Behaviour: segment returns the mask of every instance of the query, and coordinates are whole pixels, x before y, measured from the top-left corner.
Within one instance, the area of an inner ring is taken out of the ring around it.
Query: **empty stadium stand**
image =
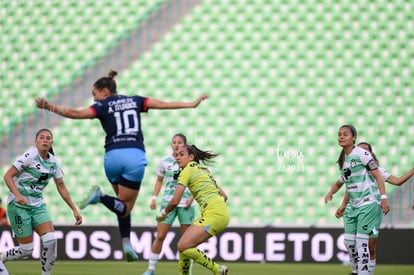
[[[145,179],[133,215],[133,223],[153,224],[155,213],[147,207],[153,187],[157,162],[169,149],[170,136],[178,132],[186,133],[190,143],[221,153],[217,163],[211,167],[219,183],[229,194],[229,206],[232,216],[231,224],[277,225],[316,225],[341,224],[333,215],[343,192],[338,193],[330,204],[323,204],[323,197],[338,177],[336,160],[341,150],[336,141],[339,125],[353,123],[359,131],[358,140],[371,142],[382,165],[395,175],[401,175],[412,167],[411,156],[414,149],[414,128],[410,123],[413,103],[412,94],[414,69],[412,61],[414,55],[412,5],[409,1],[398,0],[388,4],[366,1],[258,1],[203,0],[157,41],[118,74],[119,93],[144,95],[165,100],[191,100],[206,91],[211,97],[196,109],[167,111],[153,110],[143,116],[143,126],[149,163]],[[56,86],[71,85],[73,71],[86,71],[91,60],[108,54],[107,44],[116,44],[112,39],[137,26],[138,19],[149,9],[162,7],[174,13],[178,5],[185,5],[185,1],[126,1],[83,1],[31,1],[21,7],[2,2],[0,24],[3,37],[1,88],[8,101],[1,103],[2,135],[6,135],[28,115],[35,112],[31,98],[53,94],[50,89]],[[105,191],[111,192],[102,168],[103,133],[97,120],[77,121],[65,119],[53,126],[57,155],[62,163],[68,188],[79,201],[94,183],[101,185]],[[395,210],[384,220],[385,224],[413,222],[411,201],[412,180],[401,187],[387,186]],[[53,188],[47,188],[46,198],[56,222],[67,223],[69,212]],[[116,219],[105,207],[91,206],[83,212],[86,223],[115,223]],[[89,79],[82,87],[88,90],[96,79]],[[91,104],[90,98],[84,95],[82,105]],[[119,54],[130,49],[125,45],[119,48]],[[3,186],[0,193],[5,197],[6,191]],[[74,101],[66,100],[63,104],[70,105]],[[65,93],[60,88],[53,93]],[[54,114],[41,114],[49,118]],[[16,156],[11,154],[9,162]]]

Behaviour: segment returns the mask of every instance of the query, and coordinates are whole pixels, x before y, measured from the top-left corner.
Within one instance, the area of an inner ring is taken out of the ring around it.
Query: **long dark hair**
[[[99,90],[101,90],[107,87],[111,94],[116,94],[117,92],[117,85],[115,79],[115,77],[118,73],[116,71],[112,70],[108,73],[108,76],[99,78],[94,84],[93,86]]]
[[[37,140],[38,137],[41,132],[45,131],[49,132],[53,140],[53,135],[51,131],[52,130],[50,130],[46,128],[41,128],[43,129],[38,130],[35,136],[35,140]],[[52,145],[48,152],[53,155],[55,155],[54,150]]]
[[[200,163],[200,161],[205,164],[207,165],[215,162],[212,159],[218,156],[220,154],[209,151],[204,151],[200,149],[194,145],[183,145],[186,146],[188,154],[190,154],[194,155],[194,161],[198,163]]]
[[[339,169],[341,169],[343,165],[345,158],[345,153],[344,149],[342,149],[338,158],[337,162],[339,166]],[[344,128],[348,128],[350,130],[353,137],[357,137],[357,132],[356,128],[352,125],[348,124],[349,125],[343,125],[338,129]],[[355,145],[355,140],[354,143]]]
[[[379,160],[378,160],[376,155],[373,151],[371,144],[366,142],[359,142],[358,145],[366,145],[368,148],[368,150],[371,154],[374,160],[379,167]]]

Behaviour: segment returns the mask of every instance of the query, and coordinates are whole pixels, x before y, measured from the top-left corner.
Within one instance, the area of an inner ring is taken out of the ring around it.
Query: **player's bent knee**
[[[193,248],[189,246],[181,242],[180,241],[177,245],[178,252],[182,253],[186,252],[184,251],[191,248]]]

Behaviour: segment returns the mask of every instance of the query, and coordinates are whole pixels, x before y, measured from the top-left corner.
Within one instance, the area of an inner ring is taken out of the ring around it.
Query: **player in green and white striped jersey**
[[[412,168],[406,173],[400,177],[395,176],[389,173],[387,170],[380,166],[377,167],[384,181],[389,183],[395,185],[399,186],[405,183],[408,179],[414,175],[414,168]],[[369,269],[370,275],[375,273],[374,272],[376,264],[376,241],[379,235],[379,231],[377,231],[377,234],[371,234],[369,237],[369,242],[370,260]],[[348,193],[346,191],[341,204],[334,215],[338,218],[343,217],[345,227],[348,214],[347,210],[351,209]],[[333,195],[341,188],[343,183],[338,180],[331,188],[325,198],[325,203],[331,200]],[[365,142],[361,142],[357,145],[366,151],[370,152],[378,166],[380,164],[372,148],[371,144]],[[357,263],[351,260],[352,274],[357,274]],[[347,228],[345,228],[345,232],[348,232]]]
[[[191,225],[195,215],[194,201],[191,192],[186,188],[177,208],[170,212],[167,219],[157,224],[157,234],[152,246],[148,269],[142,275],[155,275],[155,267],[158,262],[164,240],[174,221],[178,217],[181,229],[181,235]],[[150,208],[155,211],[156,207],[156,199],[163,185],[164,185],[164,191],[161,204],[160,212],[166,207],[173,196],[175,192],[177,184],[177,180],[180,169],[175,158],[180,147],[181,146],[187,144],[187,140],[184,134],[175,134],[172,139],[171,143],[172,153],[162,158],[157,169],[157,177],[152,198],[151,199]],[[190,275],[191,271],[192,264],[190,267]]]
[[[82,218],[72,200],[63,180],[63,175],[59,164],[54,156],[52,147],[53,141],[53,137],[51,131],[47,129],[42,129],[37,132],[35,142],[36,147],[30,149],[20,156],[6,172],[4,178],[6,184],[10,191],[8,199],[7,212],[13,232],[17,239],[19,246],[0,252],[0,274],[4,275],[8,274],[7,270],[2,266],[4,261],[24,259],[31,255],[34,249],[33,238],[33,232],[36,232],[40,237],[42,245],[41,259],[42,275],[49,275],[53,267],[57,254],[57,242],[52,221],[42,195],[50,179],[53,178],[60,195],[66,203],[71,209],[75,218],[75,224],[79,226],[82,222]]]
[[[351,125],[343,125],[338,132],[338,144],[343,148],[338,159],[338,164],[341,171],[341,175],[338,181],[346,185],[349,197],[350,207],[348,211],[348,218],[344,220],[346,229],[345,236],[345,244],[350,254],[351,261],[357,262],[357,273],[360,275],[369,275],[369,270],[370,258],[368,241],[371,234],[377,234],[381,223],[382,216],[381,212],[386,215],[389,211],[389,205],[386,193],[384,181],[380,174],[377,163],[369,152],[355,145],[357,134],[355,127]]]

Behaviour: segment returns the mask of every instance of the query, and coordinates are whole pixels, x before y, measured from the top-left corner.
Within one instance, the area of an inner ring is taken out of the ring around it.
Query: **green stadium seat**
[[[10,58],[1,58],[4,68],[11,72],[10,68],[19,63],[26,65],[15,70],[22,74],[14,77],[1,77],[1,82],[8,87],[13,87],[14,83],[20,81],[21,86],[11,89],[18,102],[18,105],[23,105],[27,98],[19,96],[19,92],[23,87],[39,95],[39,88],[43,89],[45,94],[50,87],[61,86],[69,83],[71,75],[83,65],[90,61],[92,56],[102,56],[105,52],[105,46],[126,30],[133,29],[138,23],[139,11],[144,12],[154,5],[158,5],[158,2],[148,0],[137,3],[124,0],[115,2],[104,0],[106,1],[68,2],[64,1],[44,2],[28,2],[23,5],[18,5],[11,3],[3,3],[1,10],[4,14],[1,26],[3,40],[7,39],[2,47],[4,54]],[[11,112],[12,119],[7,120],[7,123],[17,124],[22,119]],[[109,18],[105,16],[94,16],[98,14],[103,15],[102,13],[111,14],[111,24],[101,24]],[[24,115],[33,113],[34,105],[25,111]],[[94,31],[103,26],[108,26],[105,31]],[[30,77],[33,72],[40,72],[44,74]],[[0,108],[9,108],[6,104],[2,103]],[[4,134],[5,129],[10,127],[3,127],[0,134]],[[34,83],[33,78],[40,83]],[[115,8],[117,12],[111,12]],[[61,92],[52,90],[51,92]]]

